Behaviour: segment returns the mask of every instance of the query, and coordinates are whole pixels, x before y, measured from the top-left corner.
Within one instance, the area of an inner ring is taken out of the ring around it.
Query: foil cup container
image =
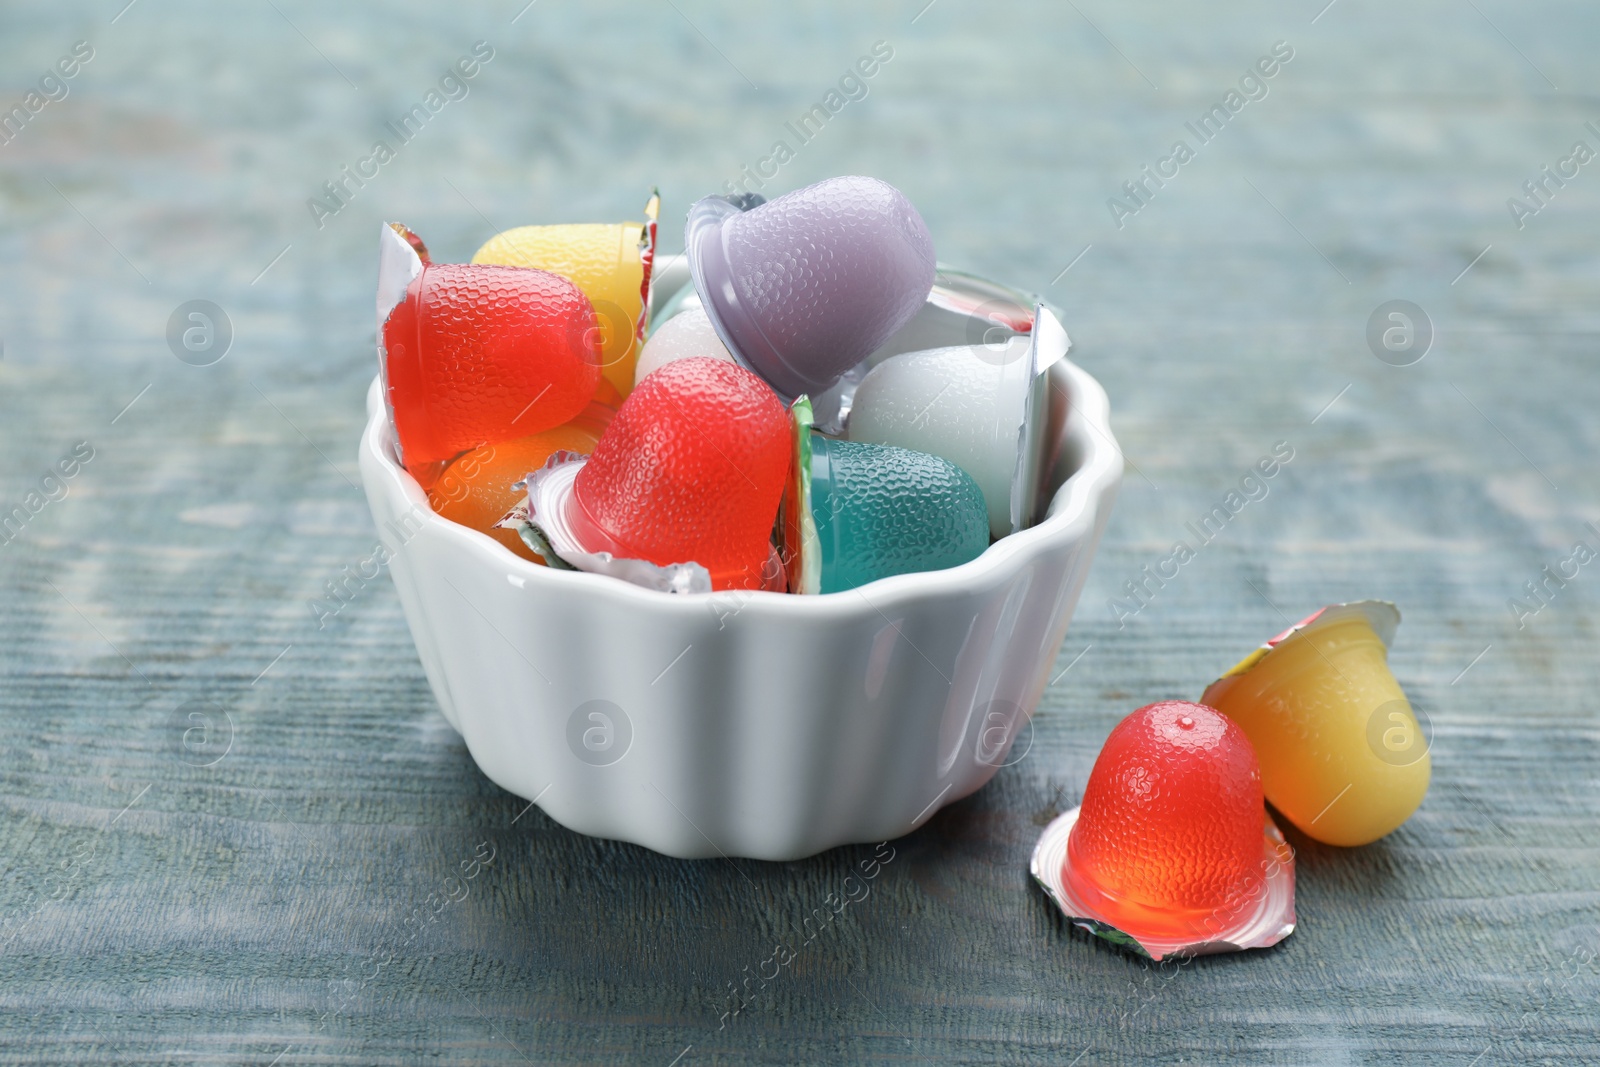
[[[671,856],[793,860],[849,843],[876,842],[906,834],[992,778],[1044,692],[1121,481],[1123,462],[1111,431],[1107,395],[1088,374],[1064,358],[1050,367],[1042,512],[1037,521],[956,568],[887,577],[850,591],[812,596],[760,591],[666,594],[609,578],[537,566],[490,538],[432,513],[422,487],[396,462],[393,427],[374,381],[358,457],[366,493],[426,676],[444,714],[486,776],[577,832],[637,843]],[[958,317],[955,330],[916,338],[913,347],[969,341]]]

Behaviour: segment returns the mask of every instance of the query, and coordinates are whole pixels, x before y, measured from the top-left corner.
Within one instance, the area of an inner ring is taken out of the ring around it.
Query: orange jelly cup
[[[544,432],[472,450],[451,461],[427,493],[434,511],[448,519],[492,537],[519,556],[541,564],[545,562],[527,546],[515,529],[497,527],[499,522],[526,494],[512,486],[544,465],[551,455],[562,450],[586,455],[591,453],[615,411],[594,401],[573,421]]]

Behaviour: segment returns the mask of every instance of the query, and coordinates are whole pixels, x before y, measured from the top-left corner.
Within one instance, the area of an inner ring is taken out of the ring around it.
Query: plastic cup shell
[[[781,553],[787,575],[788,591],[797,594],[813,595],[821,593],[821,546],[812,508],[812,440],[813,416],[810,399],[802,395],[791,406],[792,449],[790,469],[784,497],[780,505],[778,525],[782,540]]]
[[[629,556],[629,547],[614,540],[587,512],[574,490],[575,480],[589,457],[565,451],[552,454],[543,468],[530,473],[524,483],[527,494],[526,503],[503,519],[500,526],[516,529],[527,545],[551,566],[613,577],[648,589],[677,594],[710,593],[726,575],[714,574],[701,564],[691,560],[662,565]],[[787,578],[779,551],[773,547],[762,573],[764,591],[783,592],[787,587]]]

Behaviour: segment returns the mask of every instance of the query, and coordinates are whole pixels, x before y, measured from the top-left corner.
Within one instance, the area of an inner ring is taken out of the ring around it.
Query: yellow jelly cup
[[[479,248],[470,261],[474,264],[497,264],[541,269],[564,276],[579,287],[594,307],[603,335],[601,350],[603,384],[607,383],[623,398],[632,390],[636,362],[646,328],[647,296],[654,256],[659,196],[653,193],[645,208],[646,221],[615,224],[571,224],[522,226],[497,234]]]
[[[1365,845],[1393,831],[1420,806],[1432,775],[1429,743],[1407,698],[1388,667],[1387,648],[1399,623],[1399,611],[1388,602],[1366,601],[1326,607],[1259,648],[1206,689],[1201,702],[1224,713],[1244,730],[1258,753],[1266,799],[1304,834],[1327,845],[1350,846]]]

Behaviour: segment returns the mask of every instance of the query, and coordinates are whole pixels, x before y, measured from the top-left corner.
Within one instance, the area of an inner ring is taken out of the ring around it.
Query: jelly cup
[[[1030,866],[1035,877],[1074,923],[1106,939],[1157,959],[1269,946],[1294,931],[1293,854],[1265,812],[1260,772],[1253,748],[1241,728],[1208,706],[1171,701],[1146,706],[1128,716],[1111,732],[1092,769],[1081,806],[1056,819],[1042,835]]]
[[[849,176],[822,181],[744,210],[730,198],[715,196],[698,201],[689,211],[685,248],[697,293],[724,343],[740,364],[762,376],[788,402],[802,394],[817,395],[832,386],[848,369],[865,359],[919,311],[931,290],[936,267],[931,237],[920,215],[900,191],[876,178]]]
[[[812,508],[821,550],[820,593],[843,591],[892,575],[944,569],[974,560],[989,546],[988,523],[982,494],[969,475],[953,464],[938,457],[906,449],[843,441],[812,435]]]
[[[849,590],[892,575],[946,569],[976,559],[989,546],[988,523],[982,494],[969,475],[951,463],[934,456],[905,449],[835,440],[809,430],[809,403],[803,397],[795,403],[796,451],[782,522],[791,592],[828,593]]]
[[[550,564],[606,574],[668,592],[700,592],[728,589],[784,589],[785,578],[770,540],[791,463],[791,431],[787,412],[760,378],[735,365],[705,356],[673,361],[643,381],[625,401],[588,459],[560,452],[528,479],[527,522],[518,528]]]
[[[549,272],[524,268],[424,262],[404,229],[385,224],[381,231],[377,306],[379,367],[403,462],[427,489],[446,463],[465,451],[553,428],[572,419],[591,401],[600,380],[597,334],[591,303],[571,281]]]
[[[1036,511],[1046,456],[1045,418],[1048,402],[1048,368],[1067,353],[1071,342],[1053,313],[1037,304],[1028,334],[1008,335],[998,342],[946,347],[894,355],[875,366],[857,386],[849,408],[847,435],[850,440],[898,446],[939,456],[965,469],[984,491],[992,536],[999,538],[1029,525]]]
[[[635,372],[636,379],[640,381],[663,366],[678,359],[702,356],[718,359],[731,363],[736,362],[721,341],[703,308],[686,309],[656,328],[645,342],[639,355]]]
[[[1363,601],[1326,607],[1266,643],[1206,689],[1203,700],[1228,715],[1251,737],[1260,758],[1266,798],[1294,825],[1311,838],[1331,845],[1354,846],[1369,843],[1395,830],[1421,805],[1431,778],[1431,760],[1427,740],[1404,693],[1388,667],[1387,650],[1399,623],[1399,612],[1391,602]]]
[[[447,465],[427,495],[435,513],[492,537],[518,555],[540,564],[543,560],[527,546],[515,530],[498,526],[502,519],[525,498],[525,492],[516,487],[531,472],[543,467],[551,455],[562,451],[586,455],[591,452],[615,411],[598,403],[592,403],[575,419],[551,430],[494,445],[486,445],[459,456]]]
[[[474,253],[473,264],[497,264],[541,269],[566,277],[579,287],[594,306],[603,338],[601,349],[602,374],[621,400],[635,384],[635,364],[647,325],[647,301],[655,252],[659,195],[652,193],[644,212],[647,221],[615,224],[566,224],[521,226],[495,235]]]

